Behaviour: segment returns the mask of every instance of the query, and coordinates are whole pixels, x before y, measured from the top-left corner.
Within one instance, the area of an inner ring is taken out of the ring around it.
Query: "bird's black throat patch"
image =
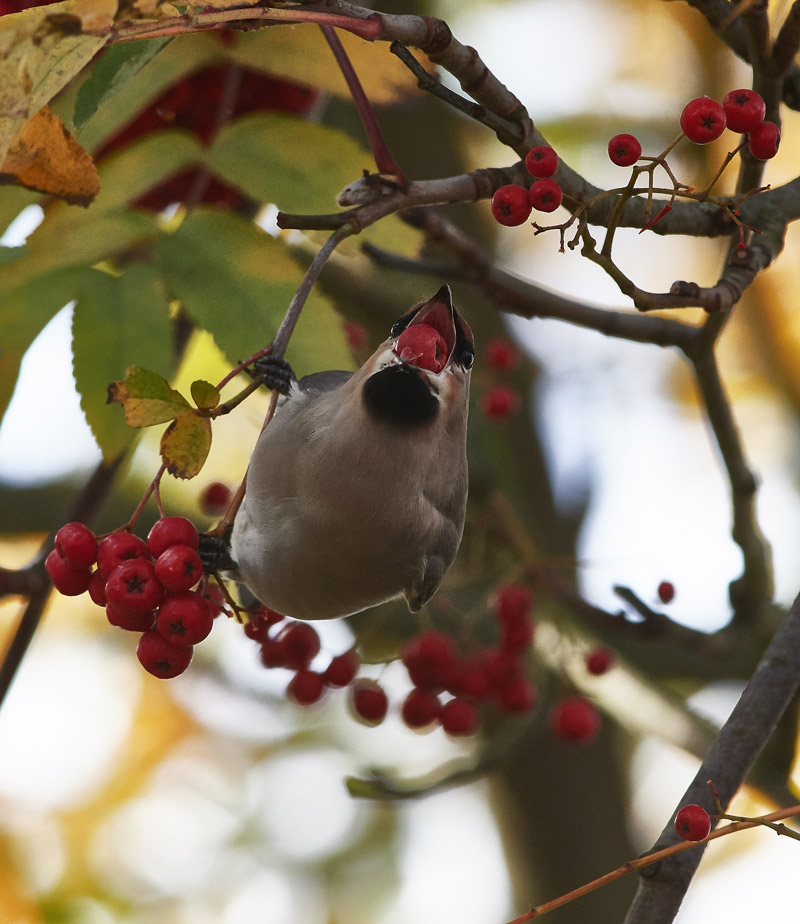
[[[369,377],[362,388],[364,402],[368,412],[375,420],[403,427],[420,427],[433,423],[439,412],[439,402],[430,389],[417,372],[403,364],[390,365]]]

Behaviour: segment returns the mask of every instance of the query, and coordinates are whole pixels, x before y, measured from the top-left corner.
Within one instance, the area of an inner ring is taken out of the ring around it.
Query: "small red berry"
[[[507,338],[500,337],[491,340],[487,343],[485,354],[488,365],[499,371],[507,371],[513,369],[518,365],[520,356],[519,352]]]
[[[484,657],[479,654],[470,658],[464,659],[461,663],[454,665],[449,675],[447,689],[457,697],[461,696],[479,700],[488,698],[492,692],[492,687],[487,671]]]
[[[105,606],[107,601],[105,588],[107,579],[103,577],[97,569],[91,573],[88,585],[89,594],[93,602],[101,607]]]
[[[186,545],[179,544],[171,546],[159,555],[154,564],[155,573],[159,580],[166,590],[171,591],[188,590],[196,584],[202,576],[202,563],[197,551]]]
[[[321,645],[319,636],[316,630],[308,623],[293,621],[288,624],[280,633],[277,638],[278,643],[283,647],[285,665],[296,670],[307,666],[319,652]]]
[[[385,717],[388,709],[388,699],[385,692],[377,682],[363,678],[356,681],[351,688],[350,701],[350,706],[356,717],[369,724],[376,725],[381,723]]]
[[[529,190],[529,200],[532,207],[537,210],[548,213],[554,211],[561,205],[563,198],[563,192],[559,184],[555,181],[549,178],[538,180],[532,184]]]
[[[508,714],[516,714],[530,712],[536,704],[537,696],[536,686],[525,677],[516,677],[499,691],[497,698],[497,705],[501,712]]]
[[[145,542],[136,535],[126,532],[114,532],[100,542],[97,553],[97,562],[98,570],[102,576],[107,578],[115,567],[124,561],[137,558],[150,560],[150,556]]]
[[[668,604],[672,602],[675,596],[675,588],[673,583],[665,580],[659,583],[657,590],[657,593],[660,601],[664,604]]]
[[[364,325],[350,320],[344,320],[342,324],[349,348],[355,352],[359,352],[367,346],[369,339],[368,331]]]
[[[156,628],[168,642],[176,646],[183,647],[190,647],[204,640],[212,630],[213,618],[210,606],[203,596],[193,591],[180,591],[167,594],[158,610],[156,618]]]
[[[752,89],[740,89],[729,92],[722,101],[722,106],[726,116],[727,128],[734,132],[745,133],[754,131],[764,120],[766,111],[766,105],[762,97]]]
[[[614,164],[624,167],[630,166],[636,163],[640,158],[642,151],[641,144],[635,136],[625,133],[613,136],[608,145],[608,151],[609,157]]]
[[[483,654],[484,669],[493,692],[497,693],[518,679],[524,676],[524,666],[521,658],[518,653],[493,648],[485,650]]]
[[[517,226],[523,224],[529,217],[531,210],[531,204],[528,196],[528,192],[522,185],[510,184],[501,187],[494,193],[491,203],[492,214],[497,222],[506,226]]]
[[[531,645],[534,637],[534,622],[530,619],[524,616],[522,619],[506,622],[502,627],[500,634],[500,648],[512,652],[522,652]]]
[[[306,668],[301,668],[294,675],[287,686],[287,696],[299,705],[306,706],[318,702],[324,693],[325,687],[322,675]]]
[[[72,522],[61,527],[56,534],[55,541],[56,549],[74,571],[92,567],[96,561],[98,545],[98,541],[94,532],[81,522]]]
[[[591,702],[580,696],[574,696],[562,700],[553,707],[550,719],[551,729],[556,736],[566,741],[577,743],[585,743],[594,739],[598,732],[600,724],[600,717],[596,708]]]
[[[455,698],[445,704],[442,708],[440,718],[442,727],[446,733],[455,736],[464,736],[473,734],[477,731],[479,724],[479,712],[473,704],[463,699]]]
[[[106,582],[106,600],[116,608],[132,616],[142,616],[154,610],[164,596],[164,589],[157,577],[152,563],[144,559],[132,559],[123,562],[113,569]]]
[[[682,112],[680,119],[680,127],[690,141],[699,144],[706,144],[718,138],[726,127],[726,116],[722,106],[715,101],[707,97],[699,97],[687,103]]]
[[[412,683],[416,686],[430,688],[443,688],[449,672],[456,660],[455,650],[451,639],[443,633],[435,631],[426,631],[409,641],[403,648],[401,659],[407,670]]]
[[[685,840],[695,842],[703,840],[709,834],[711,826],[711,820],[707,811],[697,804],[687,804],[678,811],[675,820],[675,827],[679,835]]]
[[[429,690],[414,687],[407,696],[402,705],[401,714],[404,722],[410,729],[421,729],[430,726],[437,722],[441,713],[442,705],[435,693]]]
[[[748,146],[751,154],[759,160],[768,160],[776,155],[780,144],[781,134],[779,126],[770,121],[764,121],[749,134]]]
[[[552,147],[545,145],[532,148],[526,156],[525,161],[526,168],[531,175],[538,178],[547,178],[552,176],[556,171],[558,167],[559,159]]]
[[[147,547],[151,555],[156,558],[171,546],[181,544],[196,550],[199,546],[199,536],[196,528],[187,518],[179,516],[163,517],[154,524],[147,537]]]
[[[488,386],[481,398],[481,410],[486,418],[492,420],[504,420],[516,412],[520,404],[520,398],[516,390],[508,386],[500,384]]]
[[[268,638],[261,642],[261,649],[260,656],[263,666],[267,668],[276,668],[286,666],[284,647],[275,639]]]
[[[75,569],[70,566],[67,560],[60,555],[57,549],[52,549],[45,561],[45,567],[56,590],[64,596],[77,596],[83,593],[88,589],[91,573],[88,567],[81,569]]]
[[[221,514],[224,512],[231,496],[231,490],[226,484],[219,482],[213,482],[205,486],[200,495],[199,504],[201,509],[206,515],[213,516]]]
[[[590,674],[597,676],[605,674],[611,667],[614,661],[613,653],[607,648],[603,647],[599,647],[587,653],[585,657],[585,662],[587,670]]]
[[[185,671],[192,659],[193,651],[191,646],[179,647],[166,640],[157,629],[151,628],[142,634],[137,647],[137,657],[144,668],[153,675],[162,679],[168,679],[177,676]]]
[[[356,677],[360,664],[360,658],[356,651],[352,649],[337,656],[333,657],[323,674],[324,682],[330,686],[343,687],[351,683]]]
[[[532,605],[532,594],[526,587],[519,585],[506,585],[499,588],[492,602],[495,618],[501,622],[517,621],[527,616],[530,612]]]
[[[155,624],[156,615],[154,610],[143,614],[133,615],[118,608],[109,602],[105,608],[108,621],[113,626],[129,631],[140,632],[144,632],[152,628]]]

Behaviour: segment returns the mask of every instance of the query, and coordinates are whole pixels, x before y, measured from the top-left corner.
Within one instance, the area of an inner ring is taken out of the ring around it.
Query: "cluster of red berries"
[[[138,660],[148,672],[162,679],[174,677],[184,672],[192,659],[193,647],[208,637],[217,609],[205,596],[193,589],[202,577],[202,564],[198,554],[199,536],[193,524],[186,517],[162,517],[151,529],[146,542],[132,533],[123,531],[111,533],[100,541],[85,524],[77,522],[66,524],[57,532],[54,549],[47,557],[45,566],[56,589],[64,595],[75,596],[87,591],[97,605],[104,607],[109,623],[122,629],[142,633],[137,649]]]
[[[494,382],[487,387],[482,394],[480,404],[483,415],[490,420],[503,420],[513,415],[518,409],[521,403],[519,394],[515,388],[507,384],[499,382]],[[489,341],[486,348],[485,355],[487,366],[494,372],[504,373],[512,370],[517,366],[520,360],[520,355],[516,347],[506,338],[500,337]]]
[[[708,811],[696,804],[687,804],[680,809],[676,815],[674,825],[681,838],[688,841],[697,842],[706,838],[710,832],[711,826],[711,821]]]
[[[718,138],[726,128],[734,132],[746,135],[750,153],[759,160],[768,160],[776,155],[780,141],[780,128],[774,123],[765,119],[766,107],[764,100],[758,93],[748,88],[730,91],[724,98],[721,104],[707,97],[699,97],[686,104],[680,116],[680,127],[685,136],[691,141],[698,144],[706,144]],[[608,149],[609,157],[614,164],[625,167],[634,165],[642,155],[642,148],[635,136],[628,134],[618,134],[609,141]]]
[[[544,212],[552,212],[562,203],[563,195],[561,187],[552,177],[557,170],[559,161],[555,152],[550,146],[542,145],[530,149],[525,159],[526,170],[536,179],[529,188],[518,184],[508,184],[497,189],[492,198],[491,204],[492,214],[498,223],[508,226],[517,226],[525,223],[533,209]]]

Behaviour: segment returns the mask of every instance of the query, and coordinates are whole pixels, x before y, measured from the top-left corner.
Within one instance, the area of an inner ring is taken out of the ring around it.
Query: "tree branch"
[[[700,804],[712,814],[717,810],[707,780],[713,780],[723,806],[727,806],[745,780],[756,759],[767,743],[800,684],[800,595],[770,642],[756,670],[707,757],[679,802],[677,808],[689,803]],[[705,843],[697,848],[669,858],[643,872],[638,892],[624,924],[668,924],[673,921],[705,850]],[[671,819],[662,832],[653,849],[658,850],[680,842]]]

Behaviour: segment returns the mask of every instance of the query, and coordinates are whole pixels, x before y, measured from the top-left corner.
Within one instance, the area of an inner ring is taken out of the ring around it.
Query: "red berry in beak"
[[[441,372],[447,362],[448,350],[447,345],[441,334],[433,326],[423,323],[411,325],[404,330],[395,344],[394,351],[402,362],[411,364],[435,373]]]

